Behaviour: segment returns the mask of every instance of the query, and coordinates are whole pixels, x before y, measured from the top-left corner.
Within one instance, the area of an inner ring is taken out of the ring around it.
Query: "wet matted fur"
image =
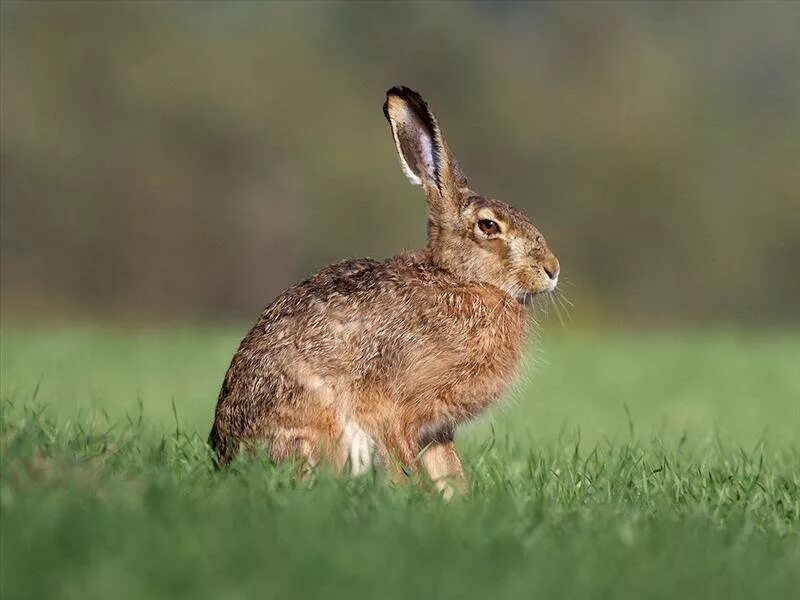
[[[560,265],[541,234],[524,213],[472,190],[445,142],[436,118],[419,94],[403,86],[389,89],[384,108],[404,172],[411,182],[424,188],[428,206],[428,243],[424,249],[403,253],[387,260],[352,260],[331,266],[282,293],[265,309],[234,355],[220,392],[210,439],[220,465],[228,463],[245,444],[264,444],[272,460],[301,459],[310,467],[324,460],[336,469],[359,473],[382,464],[398,479],[421,469],[448,494],[464,485],[463,468],[453,442],[454,429],[496,402],[515,375],[528,328],[530,300],[534,295],[556,289]]]

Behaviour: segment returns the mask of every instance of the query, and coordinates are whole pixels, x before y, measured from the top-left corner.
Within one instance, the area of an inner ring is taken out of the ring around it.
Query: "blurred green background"
[[[4,325],[83,321],[142,324],[251,322],[276,293],[327,263],[354,256],[384,256],[425,243],[424,197],[403,178],[381,110],[385,90],[396,83],[420,89],[438,114],[453,149],[476,189],[528,211],[562,260],[567,295],[574,303],[570,328],[655,328],[796,326],[800,320],[800,6],[795,3],[470,3],[2,2],[2,312]]]

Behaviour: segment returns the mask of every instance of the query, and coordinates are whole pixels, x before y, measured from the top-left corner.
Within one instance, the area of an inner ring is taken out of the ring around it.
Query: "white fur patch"
[[[359,476],[368,472],[372,466],[372,457],[374,446],[374,441],[360,426],[357,422],[351,419],[345,423],[342,436],[342,442],[348,450],[348,454],[350,465],[352,476]]]

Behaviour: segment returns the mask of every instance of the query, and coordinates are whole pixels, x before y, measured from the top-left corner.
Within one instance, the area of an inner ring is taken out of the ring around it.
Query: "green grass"
[[[219,383],[242,330],[124,332],[3,330],[0,351],[2,477],[0,481],[0,595],[4,598],[301,597],[434,597],[785,598],[800,589],[800,422],[800,335],[672,334],[544,336],[531,355],[538,356],[509,401],[458,437],[471,479],[471,493],[447,505],[425,489],[394,487],[372,477],[344,481],[319,472],[312,481],[295,482],[288,467],[274,467],[260,461],[240,462],[221,474],[211,470],[205,441]]]

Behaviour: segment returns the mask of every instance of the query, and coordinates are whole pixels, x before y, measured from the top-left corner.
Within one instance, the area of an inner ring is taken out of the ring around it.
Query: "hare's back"
[[[456,287],[456,282],[414,253],[409,253],[386,260],[362,259],[350,260],[326,267],[313,276],[289,289],[279,296],[265,309],[254,329],[261,332],[283,332],[276,342],[291,332],[303,336],[325,336],[329,326],[344,328],[337,333],[373,331],[377,335],[398,319],[408,318],[408,312],[417,313],[415,306],[423,307],[429,304],[428,300],[450,287]]]
[[[516,324],[519,307],[498,289],[481,284],[463,283],[431,264],[423,252],[402,254],[384,261],[365,259],[352,260],[329,266],[280,295],[264,312],[243,346],[255,344],[273,351],[281,350],[308,360],[338,365],[350,361],[372,361],[378,356],[396,355],[421,344],[458,344],[478,331],[492,331],[505,320],[504,313],[510,312]]]

